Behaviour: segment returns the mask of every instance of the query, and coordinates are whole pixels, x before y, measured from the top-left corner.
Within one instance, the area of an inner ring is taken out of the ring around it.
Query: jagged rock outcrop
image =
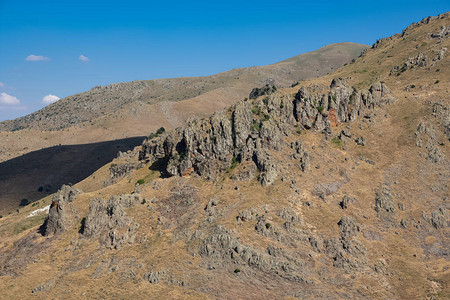
[[[325,250],[324,251],[327,255],[333,259],[333,266],[344,269],[344,271],[349,272],[353,269],[363,268],[366,264],[366,250],[362,243],[358,240],[356,236],[360,230],[359,226],[358,226],[354,217],[344,215],[338,223],[340,231],[340,239],[334,238],[325,241],[324,246]]]
[[[244,100],[239,102],[227,110],[214,113],[209,119],[199,120],[191,120],[185,128],[179,128],[166,134],[160,138],[145,141],[139,154],[139,160],[153,162],[162,167],[162,172],[171,176],[176,175],[180,176],[194,172],[207,179],[215,179],[225,170],[245,161],[252,162],[257,166],[259,173],[258,178],[262,185],[268,185],[274,182],[278,176],[277,164],[271,152],[281,150],[285,146],[284,137],[297,130],[296,125],[306,129],[313,129],[330,133],[330,127],[340,123],[352,121],[364,111],[386,104],[391,103],[393,99],[388,88],[384,83],[376,82],[367,90],[358,91],[349,87],[343,79],[333,79],[328,93],[321,93],[314,87],[302,87],[293,99],[288,95],[276,93],[255,101]],[[302,170],[306,171],[309,167],[309,154],[298,145],[293,145],[301,159]]]
[[[435,20],[448,18],[450,14],[449,12],[445,12],[447,13],[440,14],[437,16],[431,16],[427,17],[416,23],[413,23],[403,30],[401,37],[403,37],[409,34],[413,29],[430,23],[430,22]]]
[[[426,159],[431,162],[438,164],[443,164],[446,159],[446,155],[440,148],[441,141],[439,141],[440,137],[438,132],[431,123],[427,122],[421,122],[418,127],[415,133],[416,137],[416,145],[420,148],[426,148]],[[445,130],[444,128],[444,133],[446,133]]]
[[[436,229],[446,228],[447,226],[448,220],[448,216],[447,209],[443,208],[439,208],[441,209],[435,210],[432,213],[432,215],[431,220],[430,220],[433,227]]]
[[[220,225],[218,225],[211,230],[211,234],[205,239],[200,247],[199,252],[200,256],[206,261],[210,268],[217,266],[238,266],[246,265],[256,270],[262,271],[266,275],[279,276],[290,281],[301,282],[307,282],[306,276],[310,275],[312,270],[303,267],[306,262],[302,259],[291,257],[281,249],[275,248],[269,245],[266,252],[261,251],[242,243],[230,233],[227,229]]]
[[[104,186],[108,186],[114,183],[117,179],[125,176],[129,174],[134,170],[140,168],[138,167],[142,167],[140,162],[133,161],[129,162],[116,164],[111,164],[110,169],[110,177],[109,179],[105,181]]]
[[[410,57],[401,65],[394,66],[390,71],[389,76],[395,75],[399,76],[402,73],[409,69],[411,69],[417,67],[425,67],[434,65],[436,61],[442,60],[444,57],[447,50],[448,49],[444,47],[438,51],[434,58],[431,59],[426,55],[422,52],[420,52],[415,56]]]
[[[380,217],[384,218],[385,219],[392,219],[395,214],[396,210],[395,208],[395,204],[393,200],[393,195],[391,189],[388,187],[383,187],[377,192],[375,202],[375,209]]]
[[[450,35],[450,26],[441,26],[440,30],[437,32],[431,34],[431,37],[434,38],[442,39]]]
[[[135,222],[130,218],[126,216],[124,209],[142,202],[141,196],[136,194],[132,195],[113,196],[108,200],[106,201],[102,199],[96,198],[90,204],[88,216],[85,218],[83,226],[81,230],[84,237],[98,237],[101,245],[111,249],[118,249],[125,244],[134,242],[135,237],[139,224]]]
[[[59,191],[53,196],[51,207],[50,205],[49,213],[46,219],[40,229],[41,233],[46,236],[62,232],[69,227],[72,223],[77,217],[76,211],[72,203],[76,198],[82,191],[78,189],[73,188],[67,185],[63,185]]]

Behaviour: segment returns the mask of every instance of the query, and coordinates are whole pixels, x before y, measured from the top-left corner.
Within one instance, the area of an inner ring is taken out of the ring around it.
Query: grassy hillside
[[[192,119],[187,125],[148,140],[129,154],[116,159],[73,187],[66,187],[55,195],[0,219],[0,289],[4,298],[104,298],[263,299],[442,299],[450,298],[449,227],[448,187],[450,147],[449,60],[444,48],[450,48],[450,34],[445,34],[450,19],[449,13],[411,25],[402,33],[379,41],[360,58],[329,75],[300,82],[298,86],[282,89],[254,100],[243,100],[207,118]],[[50,213],[42,228],[42,215],[26,218],[32,211],[51,204]],[[118,175],[111,182],[111,171],[138,162],[146,165]]]

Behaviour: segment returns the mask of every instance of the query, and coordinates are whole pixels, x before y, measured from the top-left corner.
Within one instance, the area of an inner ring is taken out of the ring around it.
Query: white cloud
[[[27,61],[45,61],[50,60],[50,58],[39,55],[33,55],[33,54],[28,56],[24,59]]]
[[[0,82],[0,87],[4,87],[4,83],[2,82]]]
[[[20,100],[17,98],[6,93],[2,92],[1,94],[0,92],[0,104],[9,105],[16,105],[20,104]]]
[[[79,58],[79,60],[87,62],[88,60],[89,62],[89,58],[83,55],[80,55]]]
[[[42,103],[45,104],[50,104],[55,102],[59,100],[60,98],[54,95],[50,94],[45,96],[42,99]]]

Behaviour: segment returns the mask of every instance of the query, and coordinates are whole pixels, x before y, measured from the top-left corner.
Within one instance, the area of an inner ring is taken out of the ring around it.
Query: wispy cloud
[[[45,96],[42,99],[42,103],[45,104],[50,104],[55,102],[61,99],[59,97],[55,95],[50,94]]]
[[[83,55],[80,55],[79,58],[79,60],[87,62],[88,60],[89,62],[89,58]]]
[[[0,94],[0,104],[7,105],[16,105],[20,104],[20,100],[18,98],[3,92],[1,93]]]
[[[2,82],[0,82],[0,87],[4,87],[4,83]]]
[[[47,61],[51,59],[49,58],[44,56],[38,55],[34,55],[32,54],[28,56],[24,59],[27,61]]]

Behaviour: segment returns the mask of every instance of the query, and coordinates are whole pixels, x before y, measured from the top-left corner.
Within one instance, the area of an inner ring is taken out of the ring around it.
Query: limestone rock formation
[[[378,213],[380,217],[388,219],[391,219],[395,213],[396,209],[395,208],[395,204],[393,200],[393,195],[391,189],[388,187],[383,187],[377,192],[375,202],[375,209]]]
[[[113,196],[107,201],[96,198],[91,202],[89,209],[89,213],[84,222],[82,230],[83,237],[98,237],[101,245],[111,249],[118,249],[125,244],[134,242],[136,231],[139,225],[130,218],[126,216],[125,209],[142,202],[142,199],[140,195],[129,195]]]
[[[82,191],[78,189],[73,188],[67,185],[63,185],[59,191],[53,197],[48,216],[43,224],[40,229],[41,233],[46,236],[62,232],[71,225],[73,221],[77,218],[76,212],[72,203],[76,199],[77,195],[82,193]]]
[[[286,145],[283,138],[291,133],[299,124],[301,128],[330,132],[330,127],[341,123],[355,120],[357,116],[376,107],[391,103],[393,99],[388,88],[384,83],[376,82],[367,90],[358,91],[348,86],[344,79],[337,78],[332,81],[329,93],[322,93],[315,87],[302,87],[293,99],[286,95],[276,93],[259,100],[253,101],[247,100],[241,101],[227,110],[217,112],[208,119],[196,120],[191,120],[185,128],[179,128],[159,138],[145,141],[139,154],[139,160],[156,163],[162,167],[162,172],[170,176],[176,175],[180,176],[194,172],[205,178],[214,180],[221,172],[242,162],[252,162],[257,166],[259,173],[258,178],[262,185],[270,185],[277,179],[278,173],[271,151],[283,149]],[[301,160],[302,171],[306,171],[309,167],[310,156],[299,144],[290,146],[296,148],[297,154]]]

